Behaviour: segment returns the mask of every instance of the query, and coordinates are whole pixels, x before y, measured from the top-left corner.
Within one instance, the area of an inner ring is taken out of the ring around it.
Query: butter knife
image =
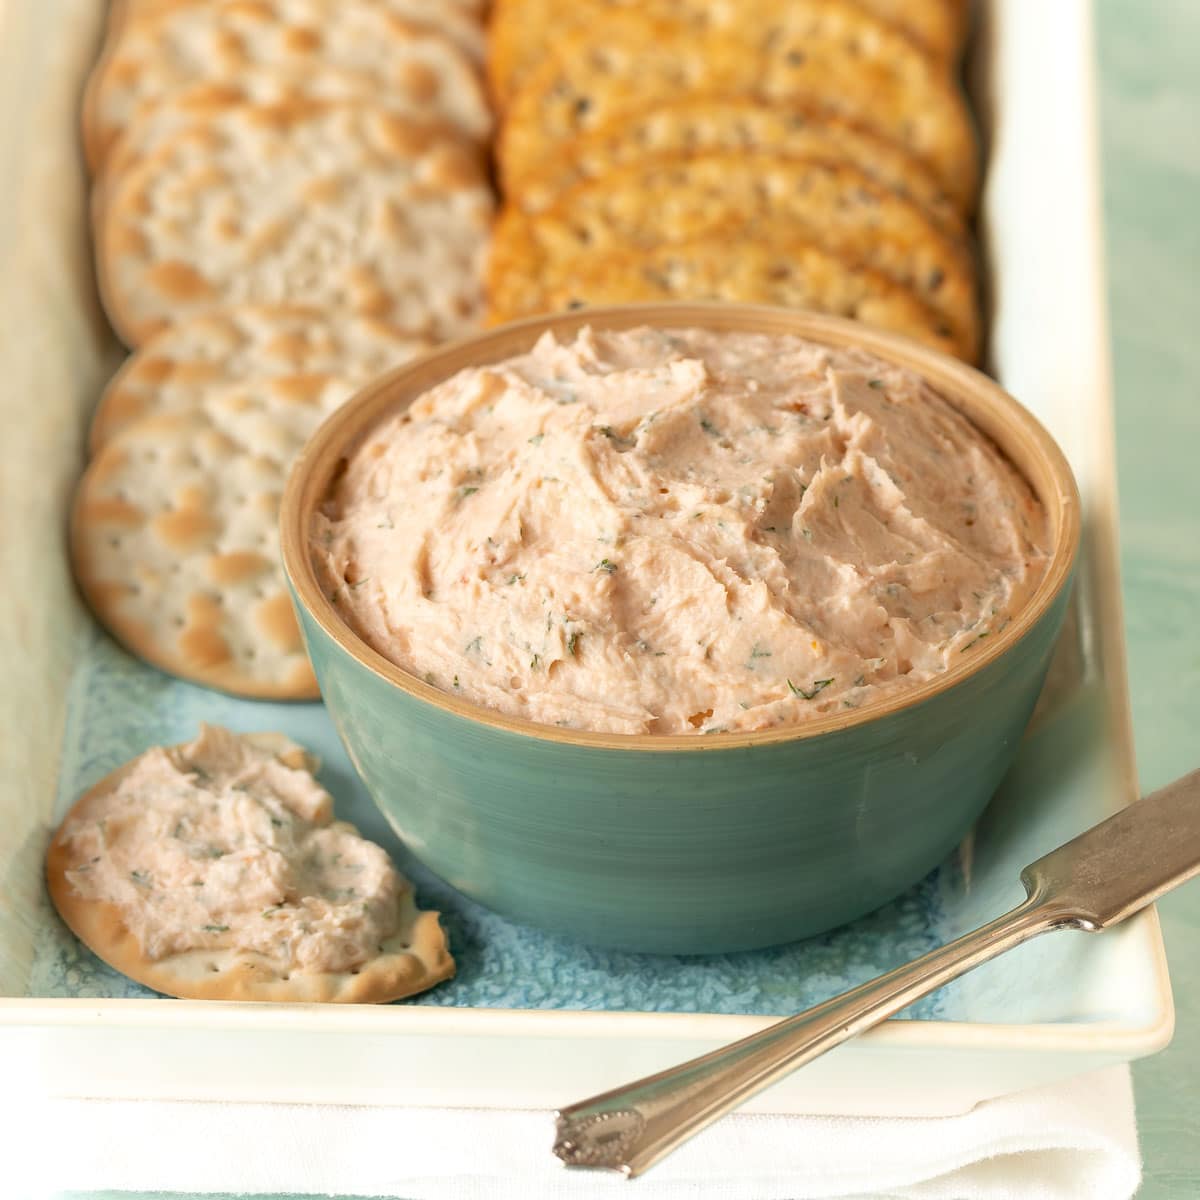
[[[1061,928],[1095,932],[1110,928],[1200,872],[1200,773],[1199,769],[1131,805],[1028,866],[1020,874],[1027,898],[1011,911],[923,957],[735,1043],[669,1069],[561,1109],[556,1114],[555,1155],[569,1167],[609,1168],[632,1178],[648,1169],[705,1127],[790,1072],[890,1017],[916,1000],[979,965],[1040,934]]]

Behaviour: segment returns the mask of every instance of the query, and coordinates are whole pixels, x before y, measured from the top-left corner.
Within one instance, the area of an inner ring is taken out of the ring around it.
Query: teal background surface
[[[1110,309],[1116,382],[1124,594],[1138,763],[1142,787],[1149,790],[1200,764],[1200,331],[1200,76],[1194,60],[1200,41],[1200,4],[1195,0],[1097,0]],[[1145,1159],[1145,1182],[1138,1200],[1193,1200],[1200,1195],[1200,884],[1193,884],[1160,905],[1177,1004],[1177,1034],[1169,1050],[1134,1067],[1138,1120]],[[118,1200],[114,1192],[87,1200]]]
[[[1143,790],[1156,788],[1200,764],[1200,338],[1200,78],[1194,57],[1200,42],[1200,5],[1193,0],[1099,0],[1097,7],[1110,315],[1116,388],[1123,586],[1138,767]],[[1177,1009],[1176,1036],[1168,1051],[1133,1068],[1146,1178],[1138,1200],[1193,1200],[1200,1195],[1200,884],[1192,884],[1160,905]]]

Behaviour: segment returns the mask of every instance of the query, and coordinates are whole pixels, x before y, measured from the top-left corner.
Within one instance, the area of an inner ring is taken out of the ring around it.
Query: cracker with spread
[[[333,800],[312,775],[315,765],[302,749],[280,734],[240,734],[204,724],[195,740],[184,745],[151,749],[104,778],[75,804],[50,844],[45,865],[50,896],[67,925],[99,957],[140,984],[180,998],[302,1002],[383,1003],[418,993],[453,975],[455,967],[436,913],[416,909],[411,886],[381,847],[363,838],[351,824],[333,819]]]

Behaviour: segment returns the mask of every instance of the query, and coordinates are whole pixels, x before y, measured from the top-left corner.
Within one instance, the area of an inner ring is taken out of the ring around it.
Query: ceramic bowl
[[[913,343],[848,321],[796,311],[743,306],[679,304],[609,308],[537,318],[485,332],[394,370],[371,384],[324,423],[294,467],[282,502],[281,537],[284,562],[308,648],[328,711],[371,795],[415,856],[459,890],[503,914],[593,943],[637,951],[696,953],[752,949],[816,934],[881,906],[925,875],[950,853],[986,806],[1010,762],[1038,695],[1064,615],[1080,537],[1079,499],[1068,463],[1052,439],[1031,415],[983,374]],[[991,641],[938,677],[876,707],[829,714],[793,728],[699,737],[601,734],[546,727],[453,698],[389,662],[352,633],[319,587],[305,541],[310,519],[343,461],[367,430],[455,371],[522,353],[548,328],[566,334],[585,324],[608,329],[639,325],[796,334],[834,345],[854,345],[917,371],[998,444],[1029,481],[1048,512],[1054,547],[1047,574],[1026,606]]]

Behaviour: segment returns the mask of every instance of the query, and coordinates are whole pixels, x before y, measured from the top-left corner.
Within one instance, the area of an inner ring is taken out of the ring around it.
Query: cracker
[[[136,346],[171,322],[224,305],[299,302],[331,312],[371,316],[422,336],[448,337],[470,330],[476,321],[492,201],[485,166],[475,147],[445,127],[415,122],[369,104],[297,103],[226,108],[181,131],[99,193],[95,216],[98,278],[106,309],[120,337]]]
[[[509,103],[499,140],[498,157],[505,193],[519,194],[548,157],[569,152],[570,143],[592,131],[685,95],[753,96],[771,105],[819,107],[899,144],[924,161],[963,212],[972,205],[977,175],[977,149],[964,97],[945,71],[902,34],[849,3],[831,0],[791,0],[775,20],[765,24],[745,23],[700,34],[635,12],[615,12],[604,21],[602,37],[589,28],[561,39],[554,54],[532,73]]]
[[[593,131],[572,144],[568,154],[547,159],[510,199],[529,211],[541,211],[551,206],[562,192],[578,183],[639,162],[667,157],[733,151],[848,162],[884,186],[909,197],[929,213],[946,232],[965,238],[962,217],[925,165],[902,148],[844,120],[813,110],[768,106],[750,97],[700,97],[669,103]]]
[[[490,306],[497,312],[529,311],[520,294],[532,287],[547,291],[560,288],[581,264],[614,253],[634,252],[716,236],[748,236],[809,242],[856,265],[878,271],[912,293],[943,318],[966,357],[973,358],[978,350],[979,328],[973,261],[967,248],[944,233],[913,203],[883,188],[849,165],[747,154],[715,154],[634,165],[572,188],[548,211],[530,215],[509,207],[495,226],[488,274]]]
[[[109,44],[88,85],[83,108],[83,142],[88,165],[96,171],[116,137],[142,112],[197,84],[237,83],[252,75],[265,75],[289,85],[291,93],[309,99],[382,100],[454,126],[473,139],[486,139],[492,122],[475,63],[449,36],[402,17],[386,3],[355,0],[212,0],[208,3],[166,6],[137,21],[126,21]]]
[[[539,312],[608,304],[694,300],[765,304],[810,309],[850,318],[918,340],[941,352],[964,356],[964,348],[956,342],[942,320],[908,291],[876,271],[854,266],[808,243],[783,241],[772,244],[752,234],[657,247],[580,261],[567,279],[550,289],[534,285],[522,295],[526,307],[515,311],[492,311],[492,320],[509,320]]]
[[[480,5],[463,0],[448,0],[432,3],[427,0],[365,0],[366,2],[384,6],[388,11],[417,26],[425,26],[450,38],[476,62],[482,63],[484,58],[484,23]],[[119,28],[126,20],[140,21],[159,17],[167,9],[208,4],[212,0],[110,0],[109,29]],[[353,0],[361,4],[364,0]]]
[[[268,955],[253,947],[237,948],[216,932],[197,940],[208,943],[160,957],[149,957],[132,928],[129,905],[83,894],[68,873],[91,867],[90,858],[83,857],[77,836],[104,811],[105,801],[149,757],[162,754],[181,771],[213,769],[213,750],[228,754],[232,745],[241,762],[251,764],[274,757],[293,773],[315,769],[300,748],[279,734],[235,734],[217,727],[202,726],[200,736],[190,744],[150,751],[106,776],[77,801],[52,839],[45,860],[49,895],[66,924],[98,957],[133,980],[166,995],[190,999],[295,1002],[385,1003],[421,992],[454,975],[454,965],[436,912],[418,910],[409,881],[399,876],[395,931],[385,939],[376,955],[348,971],[308,971],[282,954]],[[329,796],[311,824],[357,834],[349,823],[332,821],[332,802]]]
[[[94,454],[132,423],[152,413],[261,407],[306,438],[316,423],[377,374],[432,347],[430,341],[414,338],[375,320],[335,316],[299,306],[259,307],[248,306],[217,310],[189,318],[164,330],[130,357],[105,388],[92,419],[88,448]]]
[[[585,29],[604,31],[611,16],[633,10],[694,33],[740,25],[761,26],[777,17],[790,0],[594,0],[574,0],[568,5],[559,0],[495,0],[489,27],[488,80],[493,97],[502,108],[563,36]],[[858,6],[910,36],[933,56],[950,64],[960,53],[966,32],[966,0],[858,0]]]
[[[278,543],[278,507],[287,471],[302,443],[264,407],[185,411],[149,416],[124,429],[91,462],[80,481],[73,504],[70,541],[74,572],[82,593],[99,620],[133,653],[170,674],[234,694],[265,699],[317,699],[319,694],[283,576]]]

